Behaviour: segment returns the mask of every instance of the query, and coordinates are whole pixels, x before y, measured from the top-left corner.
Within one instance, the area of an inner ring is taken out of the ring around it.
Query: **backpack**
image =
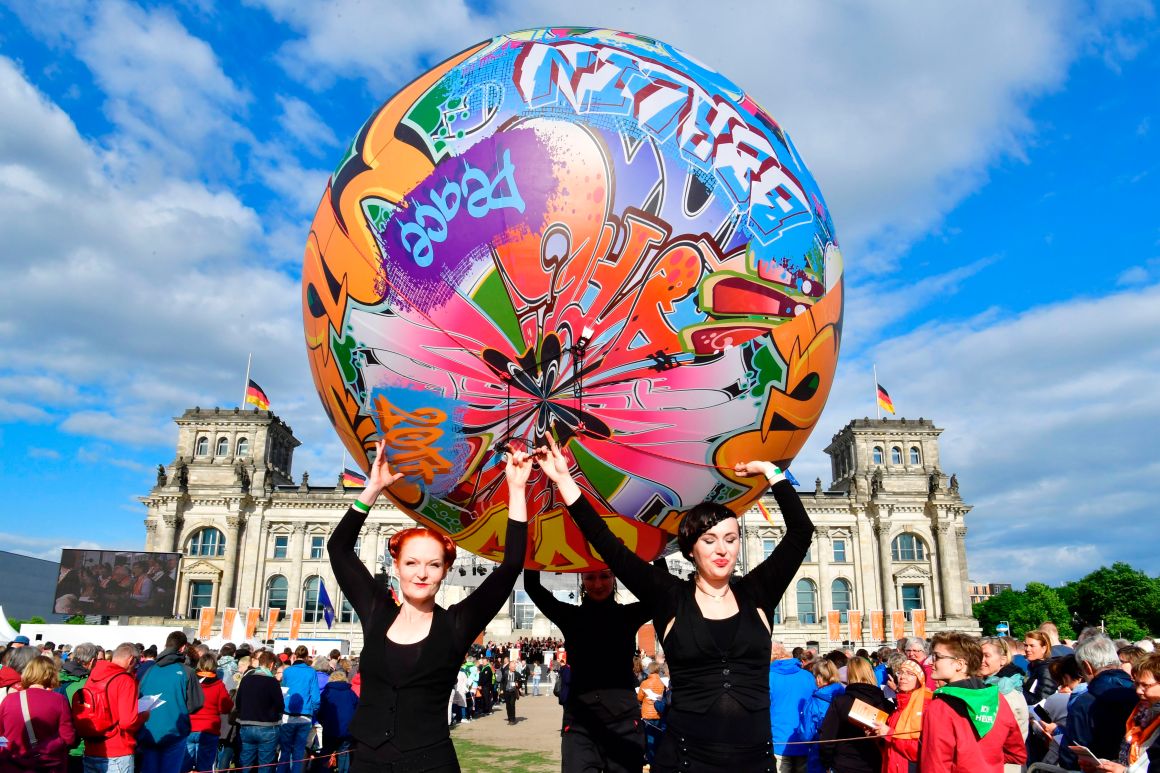
[[[563,680],[558,674],[553,686],[553,695],[558,698],[560,697],[563,691]]]
[[[73,696],[72,705],[73,722],[77,733],[81,738],[106,738],[118,724],[112,714],[108,697],[108,689],[115,677],[128,674],[115,674],[104,682],[96,683],[90,678]]]

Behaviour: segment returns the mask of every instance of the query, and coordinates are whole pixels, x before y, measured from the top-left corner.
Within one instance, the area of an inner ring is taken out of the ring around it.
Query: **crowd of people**
[[[452,539],[424,528],[403,529],[388,541],[398,592],[385,595],[353,548],[379,494],[403,477],[391,471],[381,442],[365,486],[327,543],[335,578],[361,621],[364,646],[358,658],[226,645],[216,652],[174,630],[159,653],[126,642],[110,652],[85,643],[65,652],[16,640],[5,653],[0,676],[0,773],[25,770],[164,773],[275,766],[279,773],[338,771],[460,771],[450,729],[504,707],[513,724],[518,697],[550,690],[563,707],[560,731],[563,771],[686,773],[825,773],[1002,773],[1025,769],[1160,773],[1160,658],[1151,641],[1115,642],[1098,630],[1085,630],[1073,644],[1062,644],[1055,626],[1046,622],[1020,640],[947,631],[874,651],[787,649],[771,637],[776,607],[807,553],[814,528],[794,488],[775,464],[763,460],[735,464],[735,478],[764,477],[785,521],[786,531],[771,555],[743,576],[735,574],[741,537],[736,515],[712,501],[692,507],[680,524],[676,544],[695,569],[686,579],[641,559],[618,539],[572,476],[573,464],[549,437],[547,447],[507,453],[508,519],[502,563],[463,600],[444,609],[434,599],[457,554]],[[580,605],[563,604],[542,588],[537,572],[524,573],[526,589],[564,638],[474,643],[513,591],[528,550],[526,483],[537,466],[607,569],[582,574]],[[635,633],[646,619],[652,621],[661,652],[653,660],[636,649]],[[621,582],[638,601],[622,605],[615,594]]]

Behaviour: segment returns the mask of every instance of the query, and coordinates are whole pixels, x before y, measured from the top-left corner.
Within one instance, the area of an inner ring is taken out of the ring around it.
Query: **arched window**
[[[358,623],[359,619],[352,606],[346,598],[342,598],[339,620],[339,622],[346,623]]]
[[[850,583],[843,579],[839,578],[834,580],[831,587],[832,605],[832,609],[839,611],[841,622],[845,624],[848,620],[848,613],[851,608],[851,604],[852,592]]]
[[[799,621],[803,624],[816,624],[818,620],[817,607],[817,596],[816,587],[811,580],[803,578],[798,581],[796,587],[797,604]]]
[[[902,465],[902,452],[900,447],[894,446],[891,450],[891,460],[892,464],[897,465]]]
[[[227,437],[223,436],[218,439],[216,446],[215,455],[220,457],[228,455],[229,451],[229,441]]]
[[[206,456],[209,452],[209,442],[208,437],[202,436],[197,439],[195,449],[195,456]]]
[[[190,556],[219,557],[224,555],[225,545],[225,537],[221,531],[212,527],[206,527],[195,532],[189,539],[186,553]]]
[[[883,449],[876,445],[873,449],[872,455],[873,463],[877,465],[880,465],[884,463]]]
[[[919,448],[916,446],[912,446],[910,449],[910,465],[917,465],[921,464],[921,456]]]
[[[245,436],[238,439],[236,446],[236,456],[244,456],[248,454],[249,448],[249,440]]]
[[[284,576],[278,575],[271,576],[266,585],[266,607],[271,608],[279,608],[284,614],[287,608],[288,582]]]
[[[320,578],[317,576],[313,576],[306,579],[303,585],[303,594],[304,622],[311,623],[317,622],[323,620],[323,613],[320,605],[319,590]]]
[[[892,560],[897,561],[921,561],[926,560],[926,552],[925,545],[921,538],[911,533],[902,533],[892,541]]]

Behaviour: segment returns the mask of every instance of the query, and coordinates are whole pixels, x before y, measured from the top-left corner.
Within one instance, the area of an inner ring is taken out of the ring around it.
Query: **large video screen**
[[[180,554],[172,553],[63,549],[55,597],[54,612],[61,614],[111,615],[155,615],[168,616],[172,614]]]

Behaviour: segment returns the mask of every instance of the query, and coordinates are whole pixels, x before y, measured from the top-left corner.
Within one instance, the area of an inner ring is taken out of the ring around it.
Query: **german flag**
[[[347,488],[354,487],[365,487],[367,480],[365,476],[356,471],[347,468],[343,470],[342,479],[342,485]]]
[[[269,401],[267,396],[260,386],[254,381],[250,379],[246,390],[245,403],[254,405],[261,410],[269,410]]]
[[[881,384],[877,384],[877,397],[878,405],[884,410],[891,414],[895,414],[896,412],[891,398],[886,389]]]

